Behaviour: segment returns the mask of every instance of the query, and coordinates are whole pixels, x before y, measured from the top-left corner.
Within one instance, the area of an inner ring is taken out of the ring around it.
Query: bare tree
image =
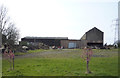
[[[0,9],[0,31],[2,34],[2,40],[3,44],[6,43],[10,45],[13,45],[18,41],[19,37],[19,32],[17,28],[16,28],[14,23],[12,22],[10,22],[9,18],[10,19],[7,15],[7,9],[3,6],[1,6]]]
[[[7,43],[11,45],[14,44],[16,44],[18,42],[19,36],[19,31],[18,30],[13,23],[9,23],[9,25],[7,29],[6,29],[4,33],[7,39]]]
[[[7,15],[7,9],[3,6],[1,6],[0,9],[0,30],[2,33],[2,35],[5,30],[5,28],[9,20],[9,17]]]

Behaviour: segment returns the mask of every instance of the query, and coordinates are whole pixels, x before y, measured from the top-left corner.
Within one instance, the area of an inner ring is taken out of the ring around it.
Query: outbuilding
[[[86,46],[89,46],[93,48],[97,47],[100,48],[98,47],[103,47],[103,44],[104,32],[103,32],[97,28],[95,27],[91,29],[84,34],[80,40],[80,47],[82,48]]]
[[[42,43],[49,46],[53,46],[67,48],[71,49],[76,48],[83,48],[87,46],[90,46],[92,48],[96,48],[97,47],[98,48],[103,47],[104,32],[103,32],[97,28],[95,27],[91,29],[84,34],[81,38],[81,39],[78,40],[74,39],[68,39],[68,37],[25,37],[20,40],[27,42],[28,43],[33,43],[33,45],[36,43]]]

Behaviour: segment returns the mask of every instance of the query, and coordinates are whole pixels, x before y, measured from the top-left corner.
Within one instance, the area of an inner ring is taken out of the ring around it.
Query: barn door
[[[68,48],[76,48],[76,43],[71,42],[68,44]]]

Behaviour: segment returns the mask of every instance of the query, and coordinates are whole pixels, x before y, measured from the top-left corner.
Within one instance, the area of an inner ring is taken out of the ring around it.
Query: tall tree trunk
[[[14,69],[14,56],[13,58],[13,71]]]
[[[89,69],[89,61],[87,59],[87,66],[86,64],[87,68],[86,66],[87,70],[86,73],[91,73],[91,71]]]
[[[88,67],[89,61],[87,61],[87,73],[89,73],[89,68]]]

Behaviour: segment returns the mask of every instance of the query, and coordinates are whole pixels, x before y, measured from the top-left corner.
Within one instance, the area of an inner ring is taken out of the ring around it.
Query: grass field
[[[31,54],[29,53],[39,52],[47,51],[43,49],[38,49],[36,50],[30,50],[26,52],[16,52],[15,54],[16,56],[20,55]]]
[[[44,52],[43,50],[43,53],[40,49],[40,52],[36,51],[30,53],[32,53],[29,57],[23,56],[25,57],[20,57],[16,56],[15,59],[15,69],[11,71],[9,69],[9,64],[7,60],[3,59],[3,70],[2,75],[5,76],[118,76],[118,53],[116,49],[110,50],[93,50],[94,53],[93,56],[90,61],[89,67],[92,72],[91,74],[85,74],[86,70],[86,62],[79,56],[82,54],[82,50],[78,49],[67,49],[65,50],[48,50]],[[31,55],[35,55],[33,54],[37,55],[32,57]]]

